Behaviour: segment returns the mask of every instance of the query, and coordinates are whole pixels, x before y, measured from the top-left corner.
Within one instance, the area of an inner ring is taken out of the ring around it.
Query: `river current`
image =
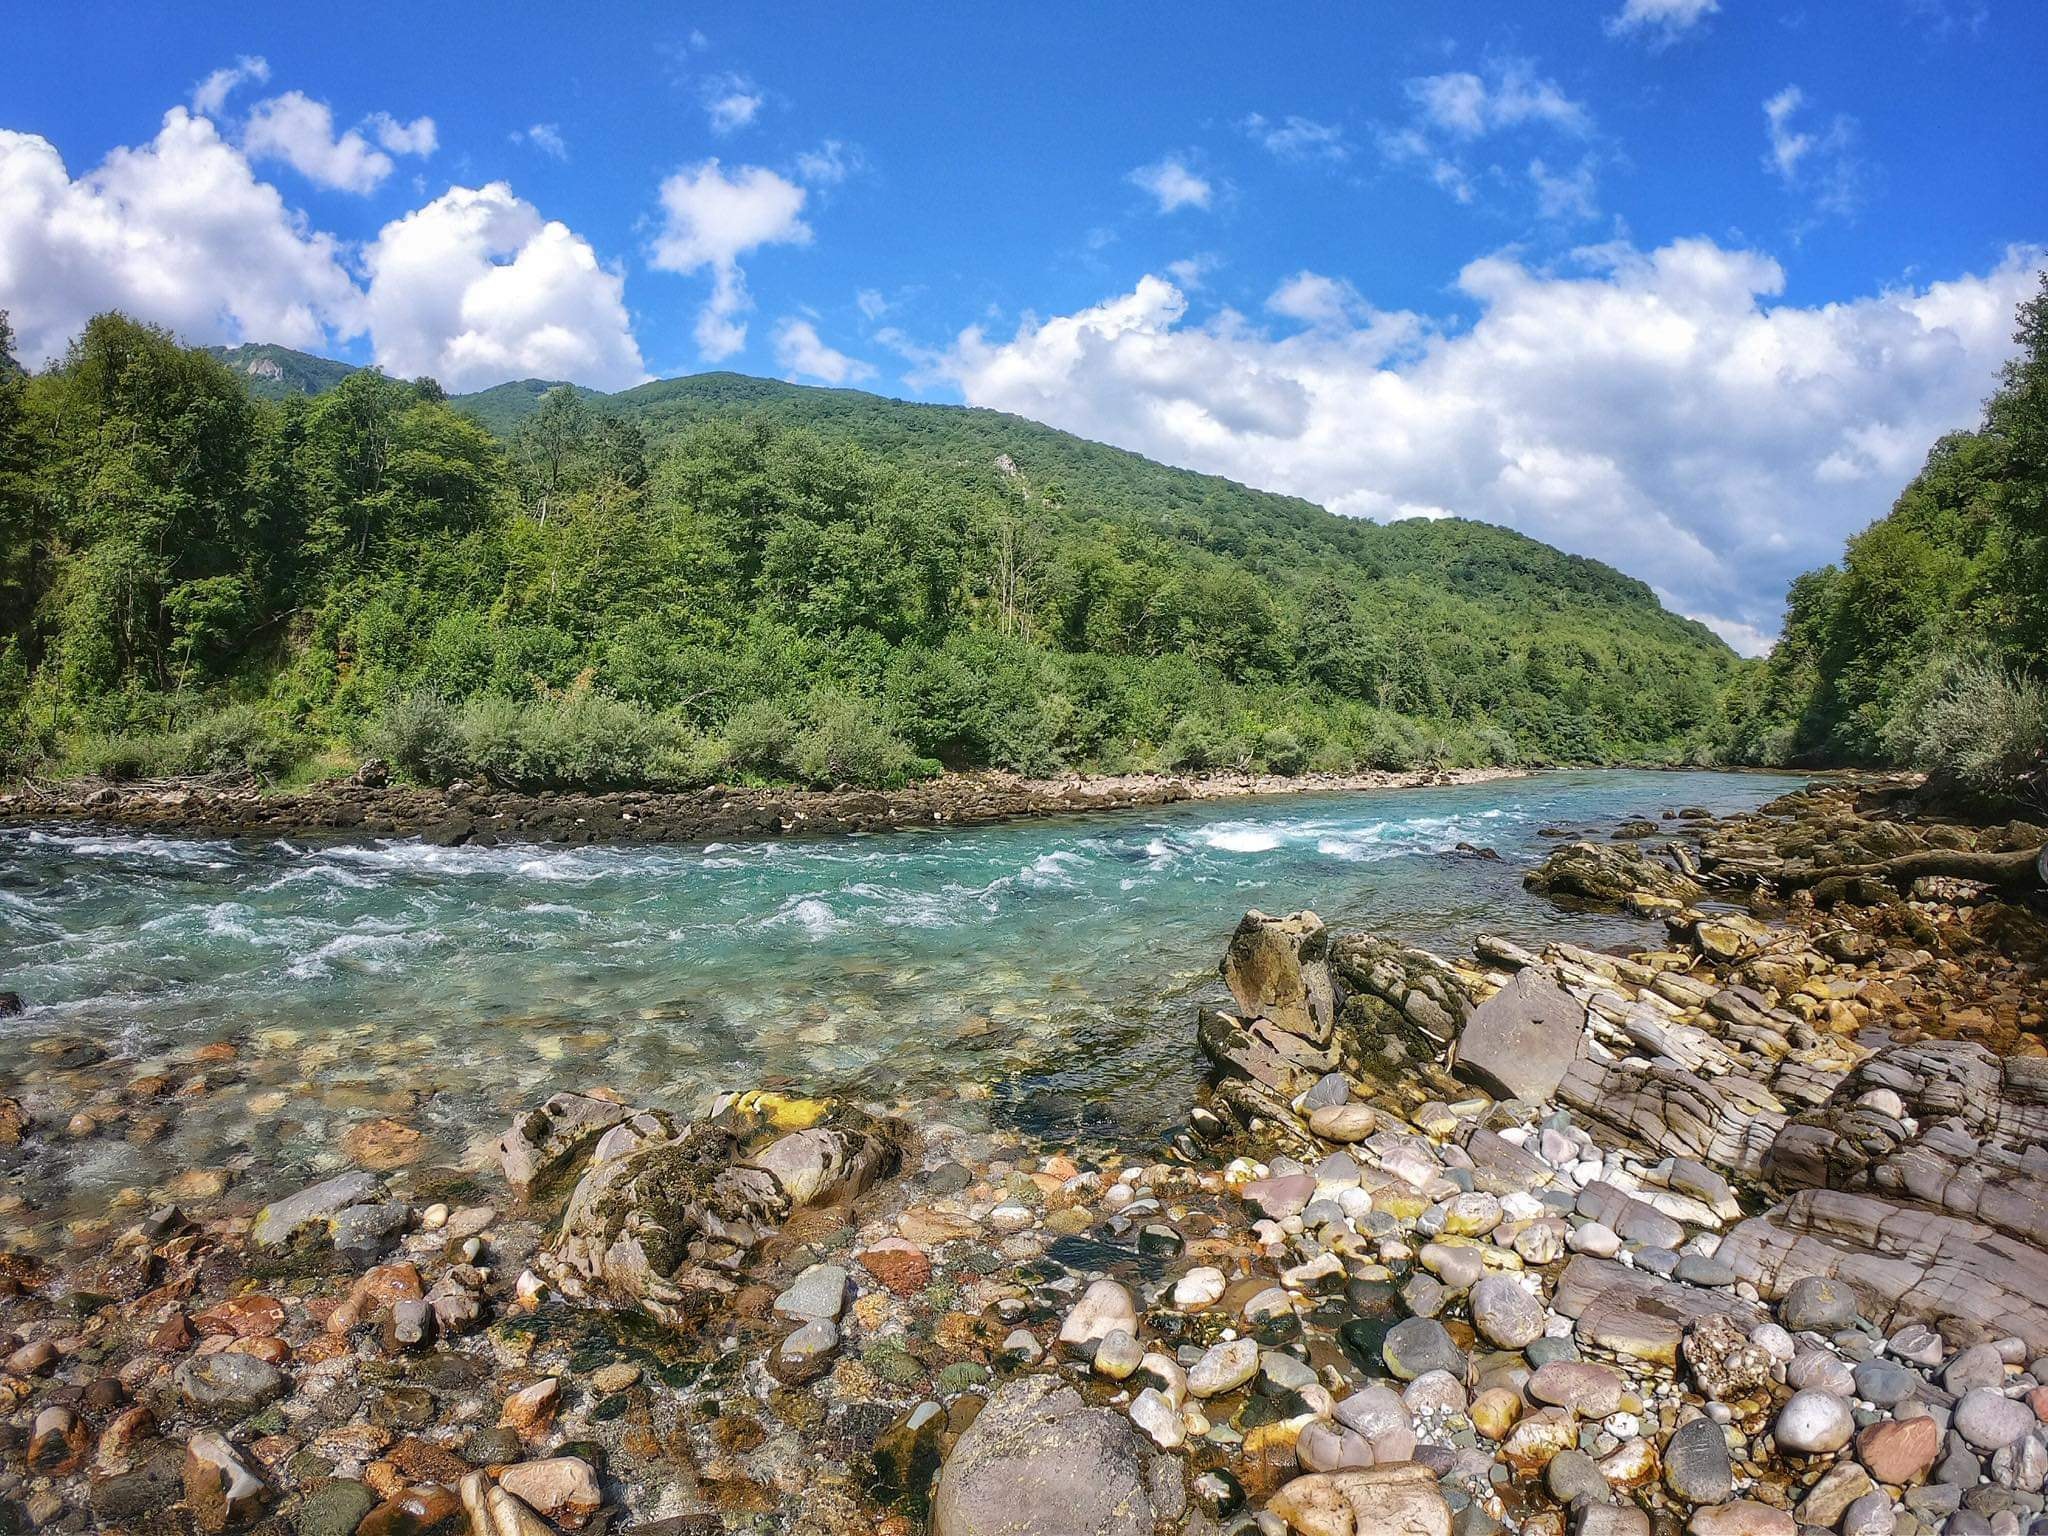
[[[120,1080],[188,1064],[201,1044],[232,1042],[239,1065],[234,1087],[190,1096],[159,1140],[88,1139],[44,1174],[76,1199],[161,1180],[169,1169],[237,1165],[270,1183],[335,1165],[341,1130],[373,1114],[396,1117],[454,1155],[557,1088],[608,1085],[632,1100],[693,1113],[716,1090],[774,1082],[883,1099],[947,1098],[993,1122],[1070,1135],[1156,1135],[1186,1116],[1200,1072],[1192,1025],[1198,1003],[1222,996],[1215,964],[1244,910],[1314,908],[1332,925],[1372,927],[1429,947],[1458,949],[1486,930],[1539,938],[1564,926],[1590,945],[1655,942],[1656,925],[1618,917],[1567,916],[1520,886],[1557,827],[1606,833],[1617,818],[1694,805],[1726,813],[1782,794],[1793,781],[1747,774],[1560,772],[1457,787],[1235,800],[990,826],[664,849],[243,843],[56,828],[0,831],[0,988],[21,993],[28,1011],[0,1024],[0,1092],[28,1093],[59,1040],[108,1052]],[[1497,850],[1497,861],[1457,852],[1460,843]]]

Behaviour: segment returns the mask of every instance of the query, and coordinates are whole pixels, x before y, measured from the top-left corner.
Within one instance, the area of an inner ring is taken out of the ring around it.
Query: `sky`
[[[1613,563],[1751,654],[1776,635],[1787,583],[1885,510],[1941,432],[1976,423],[2048,243],[2048,8],[2034,0],[1613,0],[1152,6],[1039,4],[244,7],[19,6],[0,92],[0,297],[30,367],[57,356],[91,313],[118,307],[198,342],[272,341],[470,390],[517,377],[565,378],[606,390],[713,367],[999,409],[1362,517],[1474,516]]]

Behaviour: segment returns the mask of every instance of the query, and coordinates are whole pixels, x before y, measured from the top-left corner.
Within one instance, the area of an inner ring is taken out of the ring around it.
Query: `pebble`
[[[1953,1422],[1955,1430],[1969,1445],[1981,1451],[1994,1451],[2013,1443],[2029,1432],[2039,1421],[2028,1405],[1986,1389],[1976,1389],[1965,1394],[1954,1407]]]
[[[1523,1284],[1504,1276],[1487,1276],[1471,1288],[1470,1307],[1473,1323],[1482,1338],[1502,1349],[1519,1349],[1543,1334],[1546,1321],[1545,1307]]]
[[[1191,1270],[1176,1282],[1172,1294],[1174,1307],[1184,1311],[1198,1310],[1213,1305],[1222,1298],[1226,1289],[1226,1279],[1222,1270],[1213,1267],[1203,1266]]]
[[[1242,1338],[1213,1344],[1187,1372],[1188,1391],[1198,1398],[1207,1398],[1231,1391],[1248,1383],[1259,1370],[1260,1350],[1256,1339]]]
[[[1712,1505],[1729,1498],[1734,1488],[1733,1471],[1723,1429],[1709,1418],[1701,1417],[1680,1426],[1664,1449],[1665,1483],[1674,1495],[1694,1505]]]
[[[1773,1433],[1779,1446],[1799,1453],[1813,1455],[1832,1453],[1847,1445],[1857,1427],[1848,1402],[1832,1393],[1818,1389],[1807,1389],[1795,1393],[1779,1412],[1773,1427]]]
[[[1060,1343],[1078,1352],[1088,1352],[1111,1333],[1120,1330],[1135,1337],[1138,1329],[1135,1305],[1129,1289],[1116,1281],[1104,1279],[1093,1282],[1063,1321],[1058,1337]]]
[[[1391,1374],[1404,1381],[1412,1381],[1432,1371],[1444,1371],[1462,1379],[1466,1365],[1465,1358],[1441,1323],[1425,1318],[1408,1318],[1388,1331],[1382,1349],[1384,1363]]]

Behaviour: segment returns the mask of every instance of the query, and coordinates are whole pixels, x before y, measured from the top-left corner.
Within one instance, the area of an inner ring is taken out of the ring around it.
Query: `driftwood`
[[[1834,880],[1875,880],[1905,891],[1915,879],[1932,876],[1968,880],[2007,890],[2027,891],[2048,884],[2047,847],[2034,849],[1994,852],[1939,849],[1922,850],[1874,862],[1813,867],[1808,869],[1779,871],[1774,878],[1786,889],[1804,889]]]

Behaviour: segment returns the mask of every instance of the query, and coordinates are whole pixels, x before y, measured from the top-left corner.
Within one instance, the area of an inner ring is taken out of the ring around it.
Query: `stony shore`
[[[1222,962],[1233,1004],[1189,1022],[1216,1075],[1195,1121],[1166,1147],[1034,1146],[976,1116],[973,1101],[861,1105],[750,1091],[688,1121],[576,1081],[440,1168],[399,1114],[358,1115],[311,1187],[246,1198],[254,1174],[199,1166],[63,1227],[38,1218],[36,1189],[69,1159],[174,1132],[181,1102],[239,1091],[246,1053],[226,1042],[145,1071],[95,1042],[45,1041],[0,1093],[0,1529],[130,1532],[249,1530],[324,1535],[781,1532],[975,1536],[1160,1536],[1171,1531],[1313,1536],[1802,1536],[2017,1536],[2043,1520],[2048,1440],[2048,926],[2022,896],[1951,876],[1810,878],[1923,850],[2024,854],[2048,831],[1919,821],[1900,797],[1830,785],[1723,822],[1681,811],[1559,849],[1531,879],[1563,902],[1624,905],[1666,920],[1666,946],[1624,955],[1494,937],[1455,957],[1293,916],[1247,915]]]
[[[698,842],[719,839],[871,832],[919,826],[963,826],[1232,797],[1336,792],[1476,783],[1516,775],[1519,769],[1465,769],[1347,774],[1080,775],[1040,780],[999,772],[950,774],[892,791],[714,787],[686,793],[646,791],[521,793],[461,784],[442,789],[388,784],[373,764],[369,773],[293,791],[268,792],[252,784],[115,785],[70,781],[0,790],[0,826],[66,823],[221,837],[415,837],[443,846],[517,841],[568,844]]]

